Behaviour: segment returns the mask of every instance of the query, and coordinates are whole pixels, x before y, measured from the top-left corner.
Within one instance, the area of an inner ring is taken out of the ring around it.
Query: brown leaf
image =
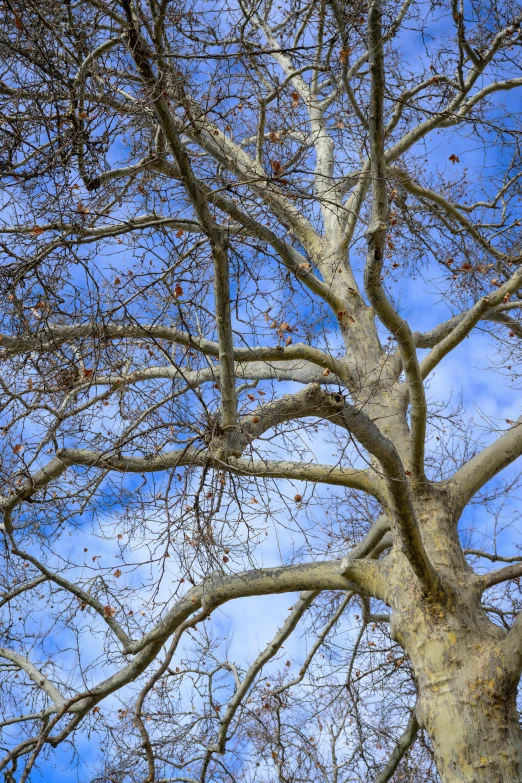
[[[351,49],[349,48],[351,47],[347,47],[342,49],[341,48],[339,58],[341,63],[344,64],[347,62]]]
[[[181,237],[184,235],[184,231],[183,229],[179,229],[176,233],[176,237],[180,238]]]
[[[183,295],[183,289],[179,283],[177,283],[174,290],[174,295],[177,299],[178,298]]]
[[[276,160],[271,162],[271,166],[275,177],[277,177],[281,176],[284,172],[284,167],[279,160]]]
[[[19,454],[23,449],[24,447],[22,443],[15,445],[12,450],[15,455]]]
[[[83,377],[85,378],[89,378],[93,376],[94,369],[84,369],[83,372]]]
[[[118,578],[120,577],[122,572],[121,571],[120,569],[116,569],[116,570],[113,575],[114,575],[114,577]]]
[[[270,141],[274,143],[279,141],[281,138],[281,134],[278,132],[273,131],[269,133],[269,137]]]
[[[31,235],[37,237],[44,233],[44,229],[40,227],[35,225],[32,231],[31,230]]]
[[[108,618],[112,618],[116,614],[116,610],[115,608],[108,605],[104,607],[104,616]]]
[[[297,107],[299,103],[299,95],[297,92],[293,92],[291,93],[292,103],[292,108],[297,108]]]
[[[453,163],[451,164],[459,163],[460,161],[458,157],[454,154],[453,154],[449,156],[449,160]]]
[[[116,285],[120,285],[121,283],[121,279],[118,277],[116,277],[114,281],[115,286]]]

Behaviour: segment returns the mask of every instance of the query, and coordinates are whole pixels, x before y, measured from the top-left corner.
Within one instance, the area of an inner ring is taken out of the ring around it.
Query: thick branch
[[[86,337],[103,340],[110,338],[115,340],[124,339],[163,339],[198,350],[208,356],[219,357],[219,344],[213,341],[187,333],[172,327],[133,323],[129,324],[109,323],[86,323],[75,325],[48,325],[37,337],[0,334],[0,346],[12,353],[22,353],[35,351],[41,353],[53,351],[61,344]],[[317,366],[328,369],[340,377],[346,376],[346,367],[343,361],[338,360],[316,348],[303,343],[287,346],[255,346],[235,347],[233,353],[235,362],[266,361],[277,362],[291,360],[306,360]]]
[[[204,467],[211,466],[223,468],[240,475],[267,478],[310,481],[316,483],[324,483],[348,487],[368,492],[378,498],[382,498],[379,486],[373,481],[368,471],[316,464],[296,463],[287,461],[242,459],[230,457],[227,463],[222,462],[205,450],[188,448],[142,457],[128,457],[105,454],[84,449],[62,449],[56,454],[65,466],[80,465],[125,473],[141,473],[162,471],[184,466]]]
[[[522,454],[522,416],[500,437],[464,464],[454,475],[450,481],[460,508],[464,508],[473,495],[502,470],[509,465]]]
[[[423,586],[431,592],[438,590],[439,584],[435,571],[426,554],[410,496],[408,481],[399,455],[393,444],[382,434],[374,423],[363,413],[350,406],[346,406],[342,413],[347,427],[367,450],[380,461],[386,481],[389,495],[390,518],[395,525],[399,538],[401,548],[406,555],[413,569]]]
[[[11,661],[17,666],[43,691],[48,695],[58,709],[62,707],[65,703],[65,699],[55,686],[27,659],[18,653],[4,648],[0,648],[0,657]]]
[[[481,584],[484,590],[496,585],[522,576],[522,563],[513,564],[489,573],[480,576]]]
[[[388,211],[386,185],[386,178],[384,110],[385,79],[382,34],[382,22],[380,0],[370,0],[368,22],[369,60],[371,83],[369,118],[370,154],[373,198],[371,220],[367,233],[368,247],[364,279],[367,293],[371,303],[383,323],[395,336],[398,342],[408,384],[411,408],[411,470],[416,477],[424,477],[424,456],[426,425],[426,400],[413,337],[407,322],[402,319],[389,302],[381,282],[382,270],[384,259]]]

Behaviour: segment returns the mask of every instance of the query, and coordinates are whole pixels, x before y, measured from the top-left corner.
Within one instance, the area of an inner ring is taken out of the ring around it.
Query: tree
[[[101,742],[97,781],[274,781],[429,780],[504,783],[522,780],[522,741],[516,699],[522,664],[522,630],[516,460],[522,453],[522,419],[476,423],[469,402],[439,404],[429,388],[450,360],[486,338],[496,347],[493,370],[503,394],[519,379],[522,293],[520,116],[521,7],[515,3],[423,4],[414,0],[343,4],[336,0],[234,2],[6,0],[1,29],[2,336],[2,647],[2,770],[6,781],[34,781],[52,760],[90,762],[89,737]],[[218,607],[245,607],[244,598],[299,592],[282,627],[249,663],[234,658]],[[299,655],[284,651],[300,628],[305,641]]]

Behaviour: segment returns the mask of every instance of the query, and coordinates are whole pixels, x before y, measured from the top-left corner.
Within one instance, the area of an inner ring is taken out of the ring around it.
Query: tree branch
[[[0,657],[11,661],[29,677],[40,689],[46,693],[53,702],[56,708],[59,709],[65,704],[65,699],[55,686],[27,659],[18,653],[4,648],[0,648]]]
[[[465,463],[453,476],[449,481],[460,509],[464,508],[473,495],[478,491],[490,480],[522,454],[522,416],[504,434]]]
[[[522,575],[522,563],[509,565],[501,569],[496,570],[480,576],[481,585],[483,590],[489,589],[491,587],[504,582],[521,577]]]
[[[366,265],[364,274],[365,288],[371,303],[383,323],[397,338],[408,385],[411,409],[411,425],[410,452],[411,470],[415,477],[422,479],[424,475],[424,456],[426,425],[426,399],[414,342],[409,325],[402,319],[389,302],[381,282],[384,257],[388,215],[386,184],[386,166],[384,140],[384,105],[385,79],[382,34],[382,21],[380,0],[371,0],[368,19],[369,63],[371,82],[369,120],[370,151],[372,186],[373,195],[371,221],[366,234],[368,244]]]
[[[387,783],[392,777],[402,759],[414,742],[418,733],[419,725],[414,708],[411,713],[408,723],[404,732],[397,742],[397,744],[385,766],[379,773],[375,779],[375,783]]]

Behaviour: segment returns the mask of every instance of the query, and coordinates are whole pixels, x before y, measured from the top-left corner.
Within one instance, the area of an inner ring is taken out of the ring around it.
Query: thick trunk
[[[522,737],[515,703],[517,677],[511,673],[498,648],[505,634],[489,621],[471,594],[465,605],[447,607],[431,606],[415,601],[397,611],[392,623],[392,633],[405,649],[413,664],[418,693],[417,718],[431,738],[438,772],[444,783],[522,783]]]
[[[387,566],[389,577],[388,601],[392,608],[392,634],[405,650],[413,665],[418,693],[417,718],[431,738],[438,772],[444,783],[522,783],[522,737],[516,707],[518,672],[515,663],[507,659],[503,643],[507,633],[491,622],[481,607],[481,592],[479,581],[466,564],[457,540],[455,526],[445,511],[446,504],[431,496],[423,499],[417,510],[427,550],[446,587],[445,596],[439,601],[429,601],[422,594],[404,555],[397,551],[390,554]]]
[[[475,675],[473,663],[470,659],[459,672],[455,664],[447,670],[438,685],[425,689],[419,688],[420,694],[418,709],[419,723],[425,727],[432,741],[438,773],[444,783],[519,783],[522,779],[522,738],[515,703],[515,693],[498,692],[495,680],[485,681]]]

